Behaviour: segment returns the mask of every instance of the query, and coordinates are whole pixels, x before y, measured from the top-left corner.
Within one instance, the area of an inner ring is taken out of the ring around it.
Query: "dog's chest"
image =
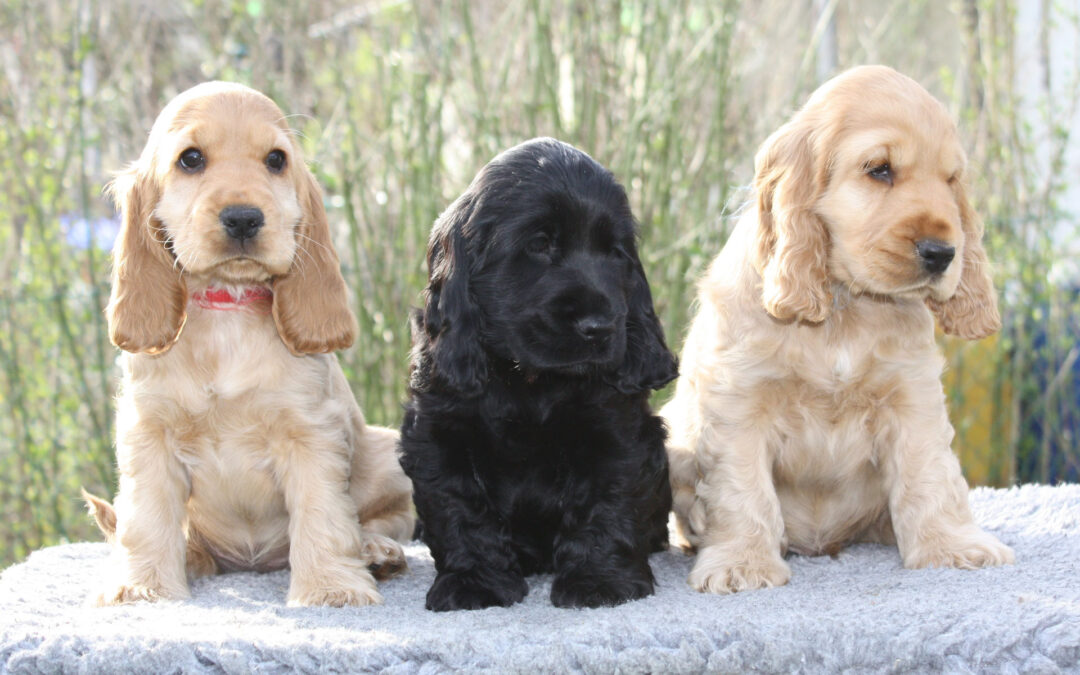
[[[268,317],[228,311],[205,310],[200,314],[192,317],[194,337],[187,346],[193,374],[200,383],[204,406],[217,406],[222,401],[234,400],[244,396],[267,395],[280,391],[289,386],[291,370],[297,369],[296,359],[289,354]]]
[[[204,411],[190,418],[192,433],[178,438],[177,453],[188,472],[193,502],[206,504],[215,513],[229,514],[241,525],[264,520],[270,513],[285,510],[275,479],[275,459],[276,429],[263,423],[257,400],[236,400],[219,398]]]
[[[794,482],[808,478],[813,481],[823,476],[837,477],[862,473],[879,461],[881,451],[891,443],[894,435],[895,410],[905,403],[909,390],[902,361],[881,356],[892,353],[887,344],[871,342],[826,344],[798,349],[797,357],[787,361],[782,375],[763,387],[765,398],[772,401],[769,416],[778,474],[786,474]]]
[[[483,452],[474,458],[480,472],[488,475],[486,481],[496,490],[520,496],[534,487],[548,496],[543,500],[545,508],[558,508],[556,496],[567,483],[586,479],[618,445],[607,425],[596,423],[597,412],[591,402],[575,399],[538,403],[519,398],[523,403],[513,407],[502,408],[497,416],[483,416],[478,425],[486,429]],[[505,502],[511,511],[513,498]]]
[[[572,458],[588,455],[602,455],[613,440],[606,424],[598,424],[596,420],[615,415],[615,410],[607,410],[602,402],[579,396],[556,397],[532,396],[527,392],[517,392],[496,409],[483,411],[481,415],[481,426],[488,430],[488,448],[491,456],[511,465],[537,465],[572,462]]]
[[[301,411],[318,390],[316,359],[298,359],[288,354],[269,321],[232,312],[195,312],[175,348],[159,357],[138,357],[129,363],[134,381],[124,394],[133,400],[138,419],[162,425],[165,444],[182,463],[190,485],[189,516],[192,524],[221,563],[238,568],[277,567],[283,546],[287,544],[287,513],[277,476],[282,459],[282,440],[294,437],[308,425]],[[320,406],[318,412],[334,406]]]

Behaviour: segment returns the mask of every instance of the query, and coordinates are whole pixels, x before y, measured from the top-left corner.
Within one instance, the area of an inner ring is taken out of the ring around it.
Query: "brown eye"
[[[286,164],[286,157],[283,151],[274,149],[268,154],[265,160],[266,165],[272,173],[280,173],[284,168]]]
[[[876,180],[887,184],[891,186],[894,182],[894,173],[889,163],[886,162],[871,168],[867,170],[867,175]]]
[[[181,169],[187,173],[196,173],[205,167],[206,160],[203,154],[197,148],[188,148],[180,154],[177,164]]]

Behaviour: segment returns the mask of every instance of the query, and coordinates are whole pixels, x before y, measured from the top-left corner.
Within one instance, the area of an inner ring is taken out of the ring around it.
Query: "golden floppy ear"
[[[155,354],[166,352],[178,339],[186,319],[187,289],[173,257],[165,248],[162,224],[152,215],[159,198],[158,188],[145,170],[135,167],[114,179],[106,188],[122,215],[122,223],[113,251],[113,275],[110,301],[106,310],[111,342],[127,352]]]
[[[959,208],[964,236],[961,277],[954,295],[943,303],[928,298],[927,304],[937,316],[944,333],[972,340],[978,340],[997,332],[1001,326],[1001,320],[997,304],[997,300],[990,274],[990,266],[982,241],[984,227],[978,215],[970,205],[963,185],[958,181],[955,190],[957,204]]]
[[[763,279],[762,298],[764,308],[777,319],[788,321],[822,322],[828,315],[832,304],[827,265],[829,241],[825,225],[814,212],[814,205],[825,180],[824,163],[816,159],[811,137],[811,125],[796,118],[783,126],[767,139],[755,158],[756,171],[754,183],[758,198],[758,214],[759,226],[755,264]]]
[[[273,285],[273,315],[279,335],[291,352],[298,356],[311,353],[325,353],[349,347],[355,339],[356,323],[348,304],[348,296],[338,257],[332,243],[321,191],[312,174],[303,166],[297,194],[303,214],[295,234],[297,246],[290,271],[275,279]]]

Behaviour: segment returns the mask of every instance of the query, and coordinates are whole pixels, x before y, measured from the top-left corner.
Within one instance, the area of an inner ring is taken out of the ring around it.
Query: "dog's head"
[[[982,241],[983,226],[964,193],[966,161],[955,127],[943,106],[916,82],[885,66],[867,66],[849,70],[824,84],[789,122],[768,138],[755,158],[759,229],[755,262],[763,279],[763,306],[777,319],[822,322],[833,308],[832,287],[839,282],[855,293],[925,299],[946,332],[975,340],[995,332],[1001,325]]]
[[[210,81],[179,94],[159,114],[140,158],[108,186],[122,216],[122,228],[115,247],[112,295],[107,312],[112,343],[129,352],[166,352],[178,338],[185,322],[189,287],[260,285],[273,287],[273,315],[281,338],[294,354],[331,351],[351,345],[355,329],[337,256],[333,248],[320,191],[279,108],[267,96],[239,84]]]
[[[636,247],[636,226],[626,195],[611,173],[583,152],[553,139],[534,139],[501,153],[483,168],[466,191],[435,221],[428,249],[429,280],[422,327],[436,376],[463,394],[482,390],[491,357],[515,364],[526,373],[557,372],[572,375],[598,375],[626,394],[663,386],[677,375],[675,360],[667,348]]]

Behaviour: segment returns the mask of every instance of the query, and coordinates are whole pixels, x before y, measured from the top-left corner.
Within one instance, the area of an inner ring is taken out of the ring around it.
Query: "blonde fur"
[[[757,204],[747,210],[700,284],[698,311],[685,342],[675,397],[661,412],[670,424],[669,459],[680,543],[699,552],[688,582],[699,591],[724,593],[785,584],[790,575],[785,553],[832,554],[854,541],[896,542],[906,567],[945,566],[972,568],[1013,562],[1013,552],[974,524],[967,503],[967,487],[950,446],[953,437],[940,378],[944,363],[934,340],[933,309],[946,332],[977,340],[997,330],[1000,321],[981,238],[982,228],[963,191],[964,157],[953,125],[941,105],[916,83],[888,67],[859,67],[824,84],[794,118],[767,140],[756,159]],[[954,245],[957,257],[942,274],[930,275],[921,268],[914,242],[928,237]],[[867,174],[887,161],[894,177],[888,184]]]
[[[386,576],[406,565],[400,545],[412,532],[411,483],[397,464],[395,431],[367,426],[332,350],[352,344],[354,326],[319,190],[278,108],[265,96],[240,85],[216,82],[197,86],[174,99],[157,118],[142,157],[110,187],[124,218],[115,252],[113,293],[108,312],[111,336],[122,350],[124,378],[117,406],[117,458],[120,477],[116,505],[88,496],[91,511],[116,550],[105,586],[94,598],[99,605],[188,596],[187,577],[233,570],[291,569],[289,605],[363,605],[382,601],[370,569]],[[257,206],[266,218],[256,237],[239,243],[226,235],[218,214],[228,205]],[[272,297],[228,309],[209,307],[191,298],[210,288],[227,288],[236,293],[258,287],[274,289]],[[177,159],[188,148],[198,148],[207,160],[202,171],[184,172]],[[283,171],[269,171],[265,157],[275,148],[287,154]]]

